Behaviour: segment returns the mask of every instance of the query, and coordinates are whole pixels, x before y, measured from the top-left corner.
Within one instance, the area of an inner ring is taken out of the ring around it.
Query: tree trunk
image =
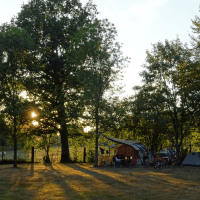
[[[48,145],[47,143],[47,145],[46,152],[45,163],[50,163],[49,151],[50,145],[50,140]]]
[[[175,134],[176,134],[176,154],[177,164],[181,163],[180,162],[180,152],[179,154],[180,150],[180,148],[178,142],[179,135],[177,130]]]
[[[179,145],[177,145],[176,150],[177,163],[179,166],[180,162],[180,149]]]
[[[34,163],[34,146],[32,146],[32,157],[31,162]]]
[[[59,103],[58,113],[60,121],[61,129],[59,132],[60,132],[61,140],[61,152],[62,150],[61,157],[61,161],[59,162],[63,163],[66,163],[71,161],[70,158],[69,151],[68,136],[68,132],[66,122],[66,116],[64,102],[64,96],[61,92],[60,94],[60,98]]]
[[[95,167],[99,166],[98,165],[98,135],[96,132],[96,136],[95,149]]]
[[[86,153],[86,148],[84,146],[83,159],[84,164],[85,163]]]
[[[17,167],[17,139],[16,132],[17,134],[16,123],[16,116],[14,116],[14,163],[13,167]]]
[[[95,115],[96,121],[96,135],[95,150],[95,167],[99,166],[98,165],[98,126],[99,122],[98,113],[98,107],[96,107]]]
[[[2,160],[3,162],[4,154],[3,151],[4,153],[4,148],[2,146]]]
[[[61,151],[62,151],[61,156],[61,160],[60,162],[62,163],[66,163],[72,161],[70,160],[69,151],[68,140],[68,136],[67,129],[64,129],[63,131],[63,128],[60,132],[61,138]]]

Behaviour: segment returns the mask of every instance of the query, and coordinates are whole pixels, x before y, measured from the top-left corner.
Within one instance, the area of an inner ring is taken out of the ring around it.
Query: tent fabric
[[[110,149],[110,152],[118,150],[119,147],[123,145],[124,144],[117,144],[116,146]]]
[[[140,144],[136,144],[132,145],[128,145],[134,147],[136,150],[141,152],[142,153],[143,153],[146,147],[144,145]],[[121,146],[124,144],[119,144],[114,147],[109,150],[112,151],[116,150]]]
[[[115,146],[117,147],[112,148],[111,151],[114,150],[118,150],[119,148],[121,149],[121,146],[126,145],[133,147],[137,152],[137,153],[135,151],[134,155],[135,155],[137,154],[137,156],[136,157],[134,156],[134,159],[139,159],[138,158],[138,154],[140,155],[140,158],[143,158],[143,153],[145,150],[146,146],[142,144],[141,144],[137,141],[126,140],[114,138],[113,137],[109,137],[103,136],[106,138],[112,141],[119,143],[119,144]],[[149,151],[149,163],[152,163],[154,158],[152,152]],[[136,160],[134,162],[134,160],[132,161],[136,164]],[[132,154],[133,152],[130,147],[130,151],[132,151]],[[121,150],[117,152],[117,154],[121,151]],[[126,149],[128,149],[127,147]]]
[[[187,155],[182,164],[184,166],[194,165],[195,166],[200,166],[200,152],[192,152],[188,155]]]
[[[139,142],[128,140],[124,140],[115,138],[107,137],[106,138],[108,139],[115,142],[128,145],[134,147],[134,148],[142,153],[145,151],[146,146],[138,143]],[[119,146],[122,146],[119,144],[113,148],[111,149],[114,150],[115,150],[119,148]]]
[[[153,163],[156,162],[158,162],[158,156],[154,158]],[[165,159],[161,157],[161,162],[164,163]]]
[[[170,155],[171,158],[175,156],[175,150],[173,149],[168,149],[167,152],[168,150],[167,154],[169,151]]]
[[[130,158],[132,161],[133,162],[133,166],[137,165],[136,164],[136,163],[138,156],[138,151],[132,146],[124,144],[120,145],[118,148],[115,156],[122,154],[124,157],[130,157]]]
[[[138,143],[140,142],[134,141],[121,139],[110,137],[106,137],[106,136],[104,137],[110,140],[118,143],[125,144],[132,146],[134,144]]]

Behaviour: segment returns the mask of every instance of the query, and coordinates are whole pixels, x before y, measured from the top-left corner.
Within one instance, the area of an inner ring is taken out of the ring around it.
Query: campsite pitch
[[[22,200],[20,199],[36,200],[50,199],[69,200],[73,199],[77,200],[81,199],[86,200],[97,200],[116,199],[133,200],[170,199],[180,199],[185,200],[194,199],[199,199],[200,183],[200,167],[182,167],[164,168],[160,170],[156,170],[152,167],[148,168],[119,168],[99,167],[95,168],[90,164],[40,164],[18,164],[18,168],[13,168],[12,165],[0,165],[0,200]]]

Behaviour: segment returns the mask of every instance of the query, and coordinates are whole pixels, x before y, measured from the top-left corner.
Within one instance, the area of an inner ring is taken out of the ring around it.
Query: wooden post
[[[4,155],[4,148],[2,146],[2,161],[3,163]]]
[[[84,164],[85,162],[86,152],[86,148],[84,146],[83,159]]]
[[[31,162],[34,163],[34,146],[32,146],[32,158]]]

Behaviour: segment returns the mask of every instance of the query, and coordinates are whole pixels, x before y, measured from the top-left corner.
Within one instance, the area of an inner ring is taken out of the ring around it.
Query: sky
[[[123,87],[125,91],[122,97],[126,97],[134,94],[132,88],[136,85],[142,85],[141,78],[138,74],[143,70],[142,65],[145,64],[146,51],[147,49],[151,50],[151,45],[160,41],[164,43],[166,39],[170,41],[175,40],[178,36],[182,43],[187,43],[190,47],[190,39],[189,34],[195,35],[191,31],[192,22],[195,18],[195,15],[200,16],[199,9],[200,0],[93,0],[93,3],[97,5],[97,9],[100,13],[98,16],[99,19],[103,19],[107,18],[110,22],[114,24],[118,32],[117,42],[122,43],[122,51],[125,57],[127,56],[131,58],[131,61],[125,71],[124,76],[123,84],[127,86]],[[25,5],[29,0],[7,0],[5,1],[0,1],[0,23],[10,22],[8,21],[21,10],[21,6],[24,1]],[[83,5],[89,1],[87,0],[79,0]]]

